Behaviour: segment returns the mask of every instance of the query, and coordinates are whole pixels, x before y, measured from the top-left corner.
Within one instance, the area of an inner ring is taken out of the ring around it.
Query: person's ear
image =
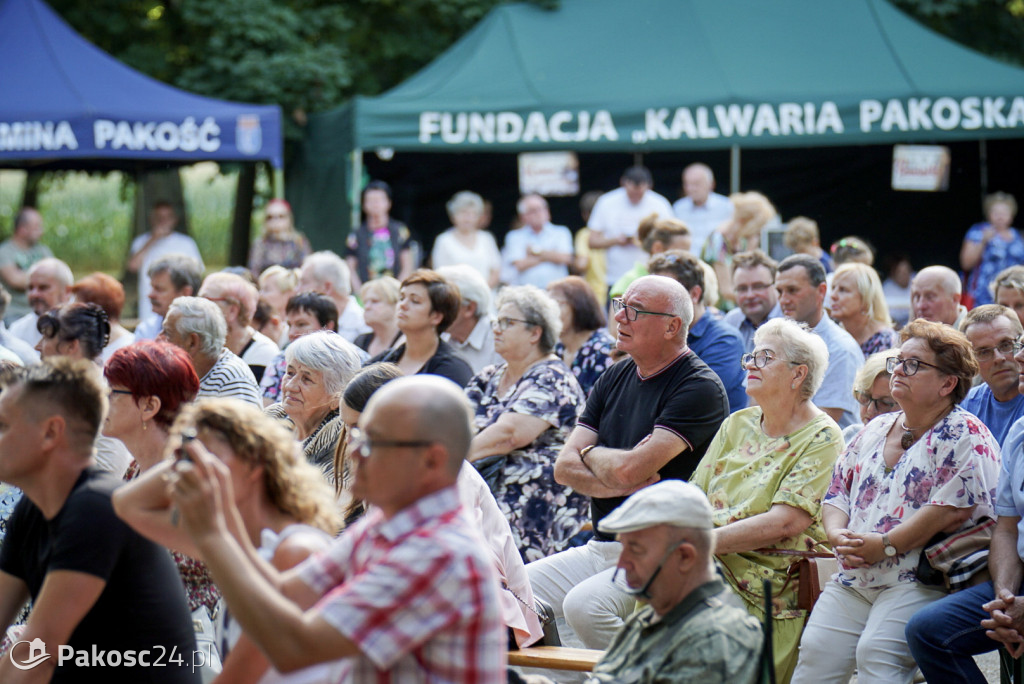
[[[191,332],[187,334],[185,341],[185,351],[191,356],[198,352],[202,345],[199,333]]]
[[[430,315],[429,320],[434,327],[439,327],[444,318],[444,314],[442,312],[434,310]]]
[[[939,393],[940,396],[949,396],[956,388],[959,382],[959,378],[954,375],[947,375],[940,388]]]
[[[162,400],[157,396],[151,395],[141,397],[135,401],[141,412],[144,422],[153,419],[159,412],[162,406]]]
[[[695,285],[694,287],[690,288],[689,293],[691,300],[695,306],[700,304],[702,302],[703,290],[699,285]]]

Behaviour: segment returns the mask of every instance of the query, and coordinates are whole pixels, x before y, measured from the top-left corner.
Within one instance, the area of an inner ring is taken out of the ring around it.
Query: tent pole
[[[350,229],[354,230],[360,223],[360,212],[361,210],[359,200],[361,186],[363,167],[363,153],[361,149],[354,149],[352,155],[352,164],[351,169],[349,198],[350,202]]]
[[[270,175],[273,197],[277,199],[284,198],[284,169],[276,169],[272,164],[268,163],[267,168]]]
[[[736,193],[740,191],[741,167],[740,149],[739,145],[732,145],[730,149],[730,193]]]

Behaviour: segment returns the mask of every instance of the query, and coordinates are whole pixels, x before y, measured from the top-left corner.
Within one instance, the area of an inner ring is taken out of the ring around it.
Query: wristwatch
[[[890,541],[888,534],[887,533],[882,535],[882,541],[884,548],[884,554],[888,557],[892,557],[896,556],[898,552],[896,548]]]
[[[582,462],[586,465],[585,458],[586,455],[598,445],[594,444],[593,445],[589,445],[585,447],[580,450],[580,458]]]

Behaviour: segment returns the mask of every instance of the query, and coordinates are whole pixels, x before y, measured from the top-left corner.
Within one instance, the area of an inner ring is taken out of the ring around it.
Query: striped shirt
[[[324,619],[359,647],[361,655],[343,660],[344,673],[337,681],[412,684],[420,682],[441,682],[486,684],[506,681],[507,633],[501,617],[498,583],[484,542],[462,514],[456,487],[450,487],[423,497],[387,521],[379,509],[373,509],[341,536],[328,550],[309,559],[298,569],[299,578],[322,596],[316,608]]]
[[[213,367],[201,378],[197,398],[211,397],[222,398],[234,398],[251,403],[262,410],[263,404],[260,398],[259,387],[250,368],[243,360],[226,348],[224,348]]]

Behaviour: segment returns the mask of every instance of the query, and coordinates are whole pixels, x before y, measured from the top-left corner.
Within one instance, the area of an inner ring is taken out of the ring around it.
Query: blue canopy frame
[[[242,104],[199,96],[159,82],[128,67],[85,40],[41,0],[0,0],[0,167],[69,165],[116,165],[122,161],[134,166],[141,162],[188,163],[203,161],[268,162],[276,169],[283,167],[281,110],[278,106]]]

